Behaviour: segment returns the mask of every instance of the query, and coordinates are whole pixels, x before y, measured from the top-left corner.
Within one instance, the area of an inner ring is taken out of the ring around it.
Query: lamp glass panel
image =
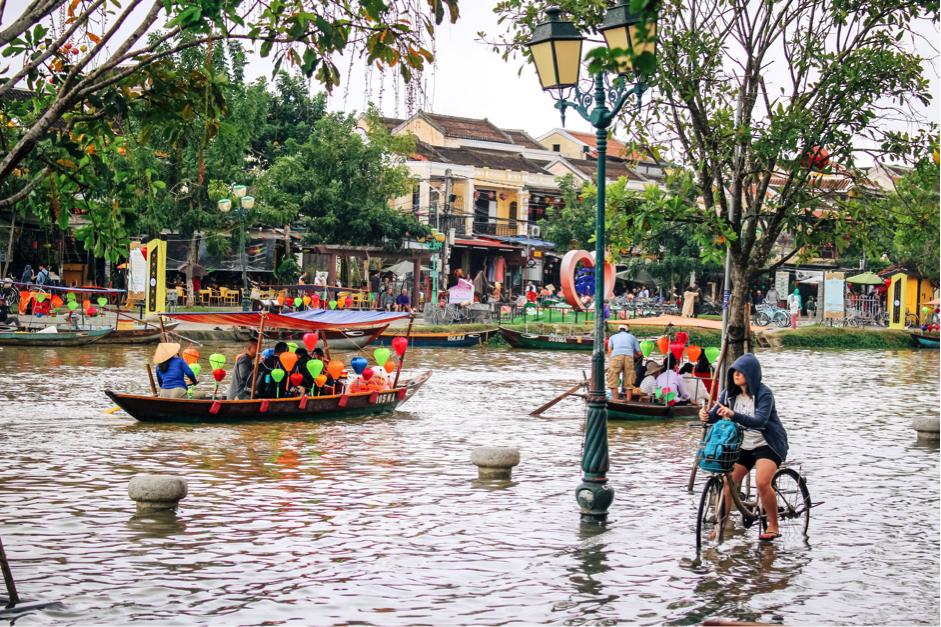
[[[246,196],[241,199],[241,204],[244,209],[248,210],[253,208],[254,204],[254,197]]]
[[[237,198],[241,198],[245,196],[247,192],[247,188],[242,185],[238,185],[233,188],[233,195]]]
[[[656,51],[656,43],[657,27],[656,22],[650,22],[646,26],[648,32],[647,36],[648,40],[641,42],[638,37],[639,24],[630,26],[630,35],[631,39],[634,43],[634,48],[635,56],[639,56],[644,52],[649,52],[655,55]]]
[[[530,48],[541,84],[543,89],[548,89],[557,86],[558,82],[556,74],[552,51],[552,41],[547,41],[542,43],[534,44]]]
[[[218,205],[220,210],[224,213],[228,212],[231,208],[231,200],[225,199],[219,201]]]
[[[554,42],[555,47],[556,59],[558,67],[558,86],[570,86],[578,83],[581,58],[582,40],[563,40]]]
[[[631,45],[628,35],[628,30],[625,26],[602,31],[609,49],[613,49],[618,48],[626,50],[630,50]],[[632,69],[632,64],[629,55],[618,56],[619,70],[620,73],[629,73]]]

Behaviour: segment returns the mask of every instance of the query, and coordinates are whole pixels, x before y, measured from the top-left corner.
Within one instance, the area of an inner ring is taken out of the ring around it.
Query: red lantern
[[[891,283],[891,279],[885,279],[885,283],[886,287],[890,287]]]
[[[227,372],[223,369],[215,369],[212,373],[214,378],[216,382],[221,382],[224,378]]]
[[[403,337],[397,337],[392,340],[392,346],[397,355],[401,357],[404,353],[408,345],[408,340]]]
[[[319,341],[319,333],[305,333],[302,339],[306,347],[309,351],[313,351]]]
[[[801,167],[819,170],[825,169],[829,164],[829,156],[828,152],[825,148],[818,146],[814,146],[805,156],[801,163]]]
[[[148,250],[146,246],[145,247],[141,247],[140,250],[142,255],[145,260],[147,259]]]
[[[368,382],[373,376],[374,375],[374,371],[370,368],[366,367],[368,368],[364,369],[361,375],[363,379],[364,380]]]
[[[352,306],[353,302],[352,298],[351,297],[347,297],[345,300],[345,305],[347,308]]]
[[[290,307],[294,305],[294,298],[290,297],[288,297],[284,299],[284,304]]]
[[[292,386],[297,387],[303,382],[303,375],[296,372],[290,375],[290,379]]]
[[[91,307],[86,310],[86,314],[90,317],[94,317],[97,313],[97,311],[95,308]]]
[[[675,342],[669,346],[671,352],[678,362],[682,360],[683,353],[685,348],[684,344],[677,342]]]

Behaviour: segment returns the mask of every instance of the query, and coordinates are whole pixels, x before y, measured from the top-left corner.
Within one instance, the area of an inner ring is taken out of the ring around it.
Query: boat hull
[[[917,346],[921,348],[941,348],[941,339],[937,336],[931,336],[914,333],[910,333],[910,335]]]
[[[409,338],[409,347],[439,347],[450,348],[478,346],[488,342],[491,337],[499,332],[496,328],[484,331],[463,333],[413,333]],[[405,333],[384,332],[379,335],[378,341],[383,344],[389,344],[397,337],[405,337]]]
[[[242,421],[272,421],[333,419],[372,415],[389,414],[404,402],[408,401],[431,376],[429,371],[407,382],[399,388],[378,393],[373,402],[371,393],[308,397],[304,408],[300,407],[301,398],[269,399],[263,412],[263,400],[234,401],[220,400],[216,413],[210,413],[216,401],[210,399],[168,399],[149,396],[128,395],[106,390],[105,394],[127,413],[140,422],[225,424]]]
[[[678,419],[693,419],[698,418],[699,407],[694,405],[672,406],[665,406],[660,404],[617,401],[607,400],[608,421],[658,421]]]
[[[354,350],[365,347],[375,341],[387,328],[388,324],[373,327],[346,329],[329,329],[320,332],[322,336],[326,336],[327,344],[331,350]],[[280,331],[276,329],[269,329],[264,332],[264,339],[279,341],[301,341],[303,336],[307,332],[295,331]],[[321,338],[315,347],[327,350],[323,338]],[[257,339],[257,330],[252,335],[253,339]]]
[[[162,340],[162,332],[160,328],[151,326],[151,327],[136,329],[116,329],[101,341],[104,343],[111,344],[135,344],[156,342]],[[164,324],[164,330],[168,332],[174,330],[179,326],[178,322]]]
[[[593,339],[589,337],[573,336],[555,336],[539,335],[515,331],[501,327],[497,327],[500,333],[512,347],[530,349],[576,351],[593,351]]]
[[[0,333],[0,346],[25,346],[48,347],[80,346],[99,341],[112,332],[110,328],[105,329],[84,331],[42,334],[38,333]]]

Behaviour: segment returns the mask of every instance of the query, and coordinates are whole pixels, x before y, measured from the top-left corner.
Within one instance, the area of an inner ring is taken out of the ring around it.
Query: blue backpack
[[[737,424],[729,420],[720,420],[708,430],[705,438],[700,446],[698,458],[700,467],[703,471],[716,473],[730,472],[737,459],[743,438],[743,429]]]

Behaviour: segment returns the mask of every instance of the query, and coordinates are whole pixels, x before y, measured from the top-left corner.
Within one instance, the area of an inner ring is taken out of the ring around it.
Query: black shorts
[[[773,461],[779,468],[783,461],[781,457],[777,455],[769,445],[764,445],[751,450],[741,449],[736,463],[743,466],[750,472],[759,459],[767,459]]]

